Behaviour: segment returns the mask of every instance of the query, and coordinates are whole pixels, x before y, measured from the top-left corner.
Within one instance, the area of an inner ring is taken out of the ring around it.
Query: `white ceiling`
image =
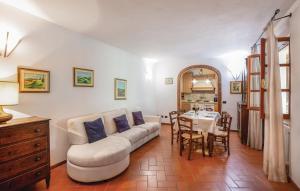
[[[61,26],[74,31],[86,34],[107,43],[144,57],[152,57],[156,58],[167,57],[195,58],[200,59],[214,58],[232,51],[247,50],[252,45],[259,35],[276,8],[281,8],[281,14],[285,13],[296,0],[87,0],[25,0],[21,1],[17,0],[0,0],[5,3],[13,6]]]

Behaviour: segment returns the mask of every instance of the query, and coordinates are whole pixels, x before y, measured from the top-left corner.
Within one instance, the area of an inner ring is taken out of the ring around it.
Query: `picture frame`
[[[171,77],[167,77],[169,78],[165,78],[165,84],[168,85],[172,85],[173,83],[173,78]]]
[[[127,80],[123,79],[121,79],[115,78],[114,81],[114,96],[115,100],[126,100],[127,98]]]
[[[22,93],[50,93],[50,71],[37,69],[28,68],[18,67],[18,72],[19,92]]]
[[[83,68],[73,67],[73,86],[76,87],[94,87],[94,70],[90,69]]]
[[[230,84],[230,93],[233,94],[242,94],[242,81],[231,81]]]

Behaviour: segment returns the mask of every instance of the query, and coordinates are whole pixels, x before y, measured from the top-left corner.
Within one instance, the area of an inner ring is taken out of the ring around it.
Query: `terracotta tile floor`
[[[131,154],[131,160],[129,168],[119,176],[107,181],[90,184],[82,184],[71,180],[67,175],[65,165],[60,166],[52,170],[51,184],[48,190],[59,191],[71,190],[78,191],[102,191],[100,190],[109,191],[141,191],[145,190],[150,191],[190,191],[194,190],[217,191],[239,191],[237,190],[248,191],[252,190],[259,191],[279,190],[286,191],[298,190],[294,185],[290,184],[271,183],[267,180],[262,171],[262,152],[252,150],[240,143],[237,133],[232,133],[231,138],[231,156],[229,157],[223,153],[221,148],[217,149],[216,153],[214,157],[202,157],[202,153],[193,153],[191,162],[187,160],[186,152],[185,151],[183,157],[179,157],[178,146],[176,142],[172,147],[170,143],[169,126],[163,125],[161,132],[161,136],[153,140]],[[44,181],[42,181],[30,189],[35,191],[46,190]]]

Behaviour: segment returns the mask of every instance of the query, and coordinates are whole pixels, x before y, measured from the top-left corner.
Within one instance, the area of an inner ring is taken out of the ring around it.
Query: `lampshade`
[[[14,82],[10,82],[0,81],[0,106],[14,105],[18,104],[19,100],[19,87],[18,83]]]

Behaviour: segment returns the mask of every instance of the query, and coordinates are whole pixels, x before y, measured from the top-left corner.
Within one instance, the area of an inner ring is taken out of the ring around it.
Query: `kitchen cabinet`
[[[183,80],[183,92],[186,93],[191,93],[192,91],[192,82],[193,78],[192,73],[186,73],[185,75],[184,73]]]

